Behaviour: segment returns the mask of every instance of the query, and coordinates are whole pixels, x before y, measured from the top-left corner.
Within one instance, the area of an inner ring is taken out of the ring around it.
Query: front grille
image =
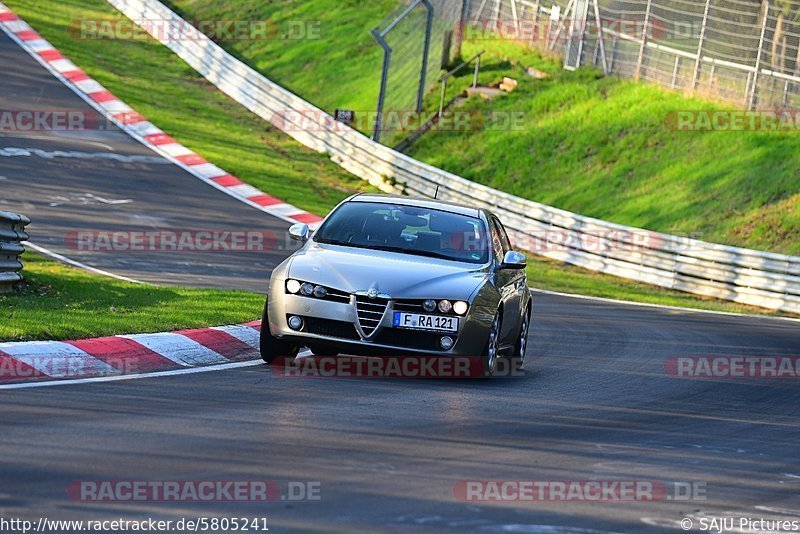
[[[390,300],[383,298],[371,298],[361,295],[356,295],[356,306],[357,318],[363,332],[368,337],[373,333],[380,323]]]
[[[309,317],[304,317],[304,325],[303,332],[324,336],[352,340],[358,340],[359,336],[352,323],[325,319]]]
[[[439,343],[442,336],[449,335],[455,342],[458,338],[453,334],[413,331],[391,328],[386,328],[376,337],[375,342],[381,344],[412,349],[443,352]]]

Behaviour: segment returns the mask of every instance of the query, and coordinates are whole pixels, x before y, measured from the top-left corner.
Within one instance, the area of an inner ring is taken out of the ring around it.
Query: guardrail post
[[[699,75],[700,67],[702,59],[703,49],[710,5],[710,0],[706,0],[702,22],[695,65],[691,85],[690,94],[693,95]]]

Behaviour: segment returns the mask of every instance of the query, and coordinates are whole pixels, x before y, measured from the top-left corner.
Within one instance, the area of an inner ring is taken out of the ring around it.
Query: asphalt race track
[[[797,380],[696,380],[671,377],[664,368],[671,357],[706,355],[800,355],[800,322],[685,312],[536,294],[526,375],[488,381],[281,377],[263,366],[159,378],[0,391],[4,416],[0,420],[0,510],[2,517],[97,520],[123,518],[266,517],[270,531],[521,532],[656,532],[680,530],[680,519],[719,516],[800,519],[800,395]],[[144,280],[260,290],[285,251],[233,255],[202,253],[136,255],[77,252],[63,244],[66,228],[263,228],[282,233],[287,225],[232,199],[168,164],[58,158],[0,157],[0,208],[30,214],[34,241],[96,267]],[[180,503],[141,502],[82,502],[67,495],[71,483],[87,480],[275,480],[282,488],[292,482],[319,482],[320,498],[304,501]],[[610,481],[656,481],[665,485],[689,484],[704,490],[689,500],[676,500],[670,492],[655,502],[465,502],[453,491],[463,480]],[[0,35],[0,66],[5,75],[0,90],[0,107],[75,109],[85,104]],[[51,134],[0,138],[0,146],[153,156],[147,149],[113,130],[78,139]],[[85,195],[134,201],[117,205],[84,201]]]
[[[200,287],[243,288],[264,293],[271,269],[285,257],[287,223],[266,214],[222,193],[160,157],[111,124],[107,130],[14,132],[0,131],[0,155],[9,148],[28,149],[28,156],[0,156],[0,209],[27,214],[34,221],[28,228],[32,242],[69,257],[115,273],[150,282],[188,284]],[[199,251],[176,253],[87,251],[71,238],[78,231],[109,232],[155,231],[195,232],[207,230],[261,232],[265,235],[265,252],[233,252],[226,254]],[[0,33],[0,72],[4,72],[0,92],[0,110],[84,111],[87,124],[102,123],[101,116],[36,62],[4,34]],[[62,157],[59,152],[79,153],[84,157]]]

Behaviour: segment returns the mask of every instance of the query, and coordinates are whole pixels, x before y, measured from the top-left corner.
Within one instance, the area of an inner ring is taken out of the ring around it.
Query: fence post
[[[702,59],[703,48],[707,24],[710,5],[710,0],[706,0],[702,22],[701,31],[698,44],[697,55],[692,80],[690,92],[693,95],[699,75],[700,66]]]
[[[671,83],[671,87],[673,90],[676,86],[677,76],[679,68],[679,64],[680,56],[676,54],[673,70]]]
[[[391,49],[379,31],[375,28],[371,32],[373,36],[384,50],[383,65],[376,118],[376,122],[374,127],[373,138],[374,142],[379,142],[382,125],[382,118],[388,79],[388,73],[391,55]]]
[[[426,30],[421,72],[417,98],[417,113],[422,112],[428,63],[428,58],[430,50],[430,44],[432,29],[433,16],[434,14],[432,5],[429,0],[421,0],[427,11]]]
[[[593,0],[594,8],[594,13],[597,26],[598,42],[598,46],[596,46],[595,53],[599,46],[600,54],[603,64],[603,70],[606,75],[610,74],[610,70],[607,64],[604,41],[604,30],[599,10],[599,4],[598,0]]]
[[[647,30],[648,30],[652,0],[647,0],[644,22],[641,35],[641,40],[636,69],[635,78],[638,82],[641,76],[641,71],[647,38]]]
[[[463,40],[464,25],[469,16],[470,0],[462,0],[461,10],[457,25],[455,32],[454,57],[459,58],[461,57],[461,52]]]
[[[756,102],[760,67],[766,28],[769,11],[769,0],[764,0],[762,3],[763,16],[762,14],[762,23],[754,73],[750,88],[749,89],[750,91],[747,105],[750,110],[754,109]]]

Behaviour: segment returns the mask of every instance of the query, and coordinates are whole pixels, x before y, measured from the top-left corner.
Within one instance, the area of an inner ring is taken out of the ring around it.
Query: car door
[[[513,343],[520,316],[521,295],[519,289],[520,285],[524,286],[524,271],[508,269],[500,270],[500,266],[506,253],[512,249],[506,232],[498,218],[493,215],[489,216],[492,238],[492,247],[495,264],[494,269],[495,285],[500,293],[503,312],[503,319],[500,336],[500,345],[508,345]]]

